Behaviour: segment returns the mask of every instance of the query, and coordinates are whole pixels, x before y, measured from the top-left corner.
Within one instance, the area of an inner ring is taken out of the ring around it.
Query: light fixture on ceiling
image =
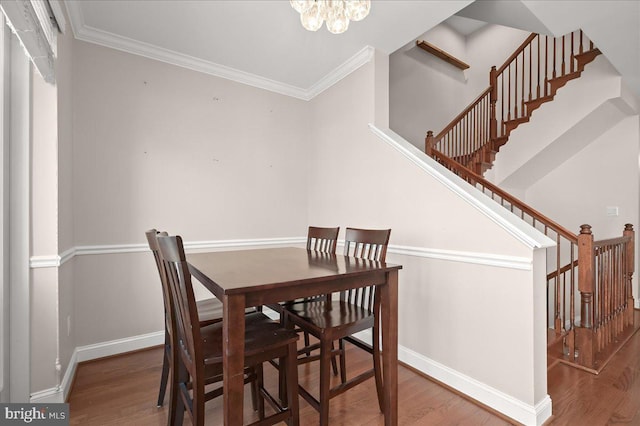
[[[334,34],[339,34],[345,32],[348,28],[350,20],[355,21],[359,21],[365,18],[369,13],[371,5],[370,0],[290,0],[291,5],[296,11],[300,13],[302,26],[309,31],[317,31],[325,20],[328,31]]]

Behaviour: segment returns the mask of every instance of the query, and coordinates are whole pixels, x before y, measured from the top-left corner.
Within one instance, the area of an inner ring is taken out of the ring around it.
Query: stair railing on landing
[[[473,102],[435,137],[430,130],[427,136],[425,150],[428,155],[432,147],[479,174],[483,174],[490,165],[496,152],[506,141],[511,131],[520,124],[527,121],[532,112],[543,103],[552,99],[558,89],[568,81],[579,76],[586,64],[595,58],[599,51],[580,29],[568,35],[556,38],[532,33],[506,61],[500,68],[492,67],[489,78],[489,87]]]
[[[633,301],[631,280],[634,272],[634,232],[631,224],[626,224],[622,237],[594,243],[590,225],[582,225],[580,234],[576,235],[518,199],[432,147],[430,155],[446,168],[555,241],[555,250],[547,250],[547,269],[553,271],[547,274],[547,295],[549,318],[549,327],[555,331],[556,341],[561,343],[556,356],[561,361],[594,372],[599,371],[608,359],[602,358],[613,353],[620,344],[619,337],[628,332],[633,324]],[[575,306],[579,302],[579,311]]]

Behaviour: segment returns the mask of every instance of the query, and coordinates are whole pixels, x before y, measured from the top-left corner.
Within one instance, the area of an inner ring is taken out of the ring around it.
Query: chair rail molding
[[[532,260],[528,258],[498,254],[473,252],[433,248],[398,245],[388,245],[388,253],[391,254],[467,263],[521,270],[532,270]],[[79,246],[68,249],[58,255],[42,256],[31,256],[30,261],[30,269],[59,267],[76,256],[117,254],[146,252],[150,250],[147,244],[139,244],[100,245],[88,246]],[[214,250],[240,248],[295,245],[304,246],[307,237],[285,237],[283,238],[198,241],[184,242],[185,249],[189,251]],[[344,247],[344,241],[339,241],[338,246]]]

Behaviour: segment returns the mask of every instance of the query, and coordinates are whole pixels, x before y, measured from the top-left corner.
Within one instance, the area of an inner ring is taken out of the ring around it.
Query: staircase
[[[490,72],[490,86],[443,130],[435,136],[429,131],[426,138],[425,151],[440,163],[556,242],[556,247],[547,251],[548,274],[547,278],[549,345],[549,359],[552,363],[563,362],[597,374],[637,329],[634,319],[634,303],[631,286],[634,269],[634,231],[632,225],[627,224],[619,237],[596,241],[589,225],[583,225],[578,234],[573,233],[484,178],[483,174],[492,167],[498,152],[507,143],[512,132],[522,124],[529,122],[534,111],[555,98],[558,91],[570,81],[579,78],[588,64],[596,59],[600,52],[579,30],[566,36],[555,38],[531,34],[500,68],[493,67]]]
[[[553,100],[558,90],[571,80],[579,78],[586,65],[594,60],[600,53],[580,30],[569,35],[556,38],[532,33],[505,62],[499,69],[492,67],[489,77],[490,86],[435,137],[431,131],[427,133],[425,150],[436,149],[468,168],[481,175],[492,166],[496,154],[503,145],[507,143],[510,133],[521,124],[528,122],[533,112],[545,103]]]

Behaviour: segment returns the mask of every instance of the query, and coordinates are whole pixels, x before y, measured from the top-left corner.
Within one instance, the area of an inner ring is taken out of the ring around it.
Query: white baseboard
[[[552,404],[548,394],[534,406],[530,405],[474,379],[402,346],[399,346],[399,360],[429,376],[489,407],[525,425],[538,426],[542,425],[551,415]]]
[[[77,353],[77,362],[81,362],[105,357],[147,348],[160,345],[164,343],[164,330],[155,332],[101,343],[79,347],[76,349]]]
[[[161,331],[90,345],[78,347],[74,350],[60,385],[56,387],[35,392],[31,395],[30,402],[35,403],[61,403],[65,402],[70,393],[78,363],[91,360],[124,353],[132,351],[160,345],[164,343],[164,330]]]

